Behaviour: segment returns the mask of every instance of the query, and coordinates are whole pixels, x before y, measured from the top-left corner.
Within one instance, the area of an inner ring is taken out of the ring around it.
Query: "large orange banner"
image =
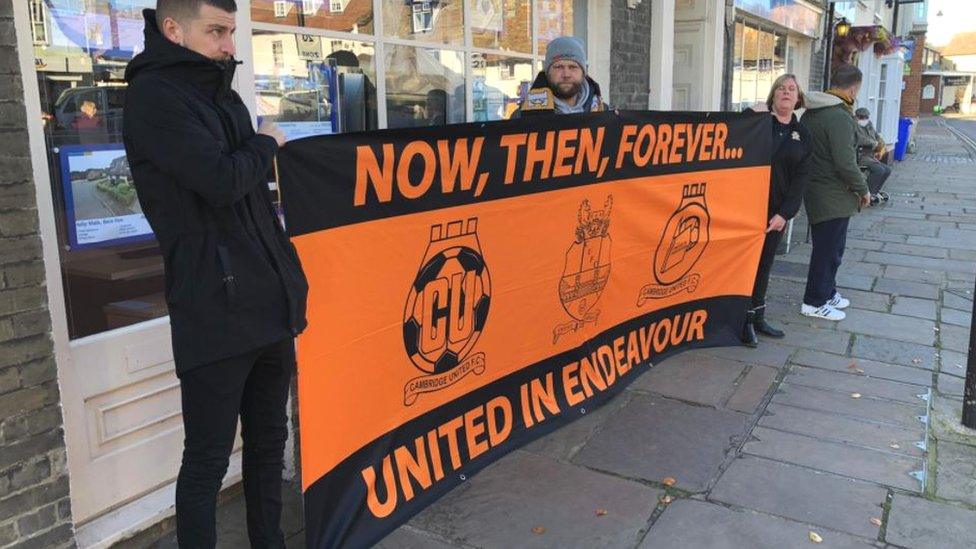
[[[280,179],[288,228],[310,282],[308,328],[298,341],[301,459],[308,547],[368,546],[498,457],[599,407],[661,358],[695,347],[737,344],[749,301],[765,230],[771,141],[768,115],[622,112],[333,136],[295,141],[279,152]]]

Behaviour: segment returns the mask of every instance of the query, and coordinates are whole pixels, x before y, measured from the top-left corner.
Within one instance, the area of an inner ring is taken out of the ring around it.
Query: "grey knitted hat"
[[[560,60],[571,60],[579,64],[586,73],[588,66],[585,47],[582,41],[574,37],[563,36],[555,39],[550,42],[546,51],[545,64],[545,70],[548,71],[552,64]]]
[[[855,116],[858,117],[868,117],[870,116],[870,112],[867,108],[861,107],[862,108],[858,108],[855,112]]]

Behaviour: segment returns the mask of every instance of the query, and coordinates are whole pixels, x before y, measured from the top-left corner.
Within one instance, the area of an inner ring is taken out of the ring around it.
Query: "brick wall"
[[[50,335],[50,323],[32,170],[28,147],[22,80],[20,75],[11,1],[0,2],[0,196],[4,197],[0,203],[0,448],[0,546],[56,547],[73,545],[73,538],[68,479],[56,367]]]
[[[611,0],[611,62],[608,100],[613,107],[624,109],[646,109],[648,105],[651,20],[651,0],[643,0],[633,9],[629,8],[626,0]],[[601,86],[607,95],[607,83],[601,82]],[[601,38],[593,36],[589,40],[596,40]]]
[[[903,117],[917,118],[920,114],[921,93],[923,66],[923,55],[926,35],[922,33],[911,35],[915,40],[915,44],[912,59],[909,64],[909,69],[908,74],[903,75],[904,87],[901,98],[901,110],[900,115]]]

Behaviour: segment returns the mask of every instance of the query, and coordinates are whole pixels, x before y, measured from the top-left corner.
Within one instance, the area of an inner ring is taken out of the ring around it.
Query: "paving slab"
[[[952,375],[964,377],[968,360],[968,353],[964,353],[943,349],[939,351],[940,363],[940,371]]]
[[[917,457],[921,457],[923,453],[915,444],[925,439],[924,427],[920,423],[914,428],[898,426],[887,423],[873,422],[821,411],[815,411],[778,404],[770,404],[760,422],[760,426],[809,436],[827,440],[872,448],[883,451]]]
[[[860,309],[864,309],[881,312],[887,312],[890,305],[890,295],[867,291],[848,289],[844,289],[843,296],[851,301],[853,305]]]
[[[815,531],[823,538],[823,542],[815,547],[838,549],[864,549],[871,546],[868,541],[844,533],[829,531],[813,526],[748,510],[734,510],[715,504],[694,500],[681,499],[671,504],[655,523],[645,537],[639,549],[664,549],[683,548],[706,549],[776,549],[814,546],[809,539],[810,532]]]
[[[935,323],[929,320],[894,315],[865,310],[852,307],[845,310],[847,317],[836,325],[838,330],[916,343],[924,345],[933,345],[935,341]]]
[[[737,411],[752,414],[759,406],[774,382],[778,373],[777,369],[765,366],[754,365],[750,367],[744,378],[738,383],[735,391],[728,401],[725,407]]]
[[[947,250],[943,248],[939,248],[928,246],[921,246],[908,244],[894,243],[885,243],[882,248],[883,252],[902,254],[918,257],[922,257],[940,259],[946,259],[949,255]]]
[[[859,275],[873,278],[881,276],[885,270],[884,266],[874,263],[862,262],[855,256],[865,251],[855,249],[851,255],[845,254],[843,268],[845,273],[849,275]]]
[[[846,248],[850,248],[875,251],[878,251],[883,249],[886,243],[875,240],[866,240],[854,238],[848,238],[846,242]]]
[[[953,259],[968,261],[972,261],[976,262],[976,251],[972,250],[949,249],[949,257]]]
[[[907,316],[931,320],[937,320],[937,302],[932,300],[922,299],[903,296],[895,296],[891,309],[892,314]]]
[[[940,319],[942,323],[946,323],[967,328],[971,327],[972,321],[972,315],[971,311],[964,311],[948,308],[943,308],[940,312]]]
[[[943,306],[963,311],[972,311],[973,309],[972,289],[963,289],[965,290],[944,291],[943,302]]]
[[[965,239],[961,240],[957,239],[953,240],[938,238],[915,236],[907,236],[907,244],[948,248],[954,248],[964,250],[976,250],[976,239]]]
[[[631,385],[635,390],[651,391],[658,394],[682,400],[704,404],[715,407],[721,406],[736,388],[734,382],[740,377],[747,365],[743,363],[707,355],[690,355],[686,353],[669,358],[658,364],[635,380]]]
[[[877,422],[893,424],[912,429],[916,428],[920,423],[917,417],[925,414],[925,408],[921,403],[914,405],[868,398],[852,399],[849,394],[795,385],[781,384],[772,402],[814,410],[836,413],[856,418],[861,418]]]
[[[873,290],[882,293],[935,300],[939,298],[939,287],[936,285],[885,278],[878,278]]]
[[[946,373],[939,373],[937,377],[937,390],[941,395],[953,398],[962,399],[964,394],[965,378],[950,375]]]
[[[864,358],[889,363],[919,367],[927,369],[935,369],[937,362],[937,350],[931,346],[864,335],[857,335],[851,350],[851,355],[858,358]]]
[[[962,353],[968,352],[970,333],[969,327],[963,327],[946,324],[940,325],[939,337],[939,341],[942,348],[956,351]]]
[[[976,447],[976,429],[971,429],[963,426],[961,422],[962,408],[962,400],[936,395],[932,406],[931,423],[931,431],[940,446],[944,441],[971,447]]]
[[[574,463],[626,477],[658,482],[665,477],[672,477],[678,480],[677,487],[690,492],[704,491],[708,482],[717,472],[733,445],[745,435],[748,415],[691,405],[668,399],[637,394],[615,416],[614,421],[603,426],[573,459]]]
[[[924,393],[928,387],[851,374],[805,367],[797,365],[784,379],[784,384],[800,385],[827,390],[832,390],[849,396],[853,394],[862,396],[854,398],[872,398],[899,401],[908,404],[914,404],[919,402],[918,395]]]
[[[973,266],[971,262],[948,259],[937,259],[912,255],[881,252],[868,252],[865,257],[865,261],[879,264],[935,270],[969,272]],[[976,233],[972,234],[976,237]]]
[[[728,347],[720,347],[697,350],[692,352],[708,356],[723,358],[749,364],[757,364],[781,368],[786,364],[792,354],[797,350],[793,347],[771,342],[767,339],[763,339],[757,348],[749,348],[744,346]],[[786,339],[790,339],[788,334]]]
[[[525,452],[516,451],[473,477],[463,486],[453,491],[415,517],[409,524],[444,539],[482,547],[626,547],[636,545],[662,492],[646,486]],[[534,534],[532,530],[540,525],[547,530],[541,535]],[[597,516],[596,509],[603,509],[608,512],[602,516]]]
[[[922,469],[922,460],[902,455],[825,441],[757,426],[752,434],[757,440],[750,441],[743,448],[744,453],[800,465],[849,477],[915,492],[920,490],[919,482],[909,474]]]
[[[871,276],[849,273],[842,265],[837,275],[836,280],[837,287],[843,289],[852,289],[866,291],[870,291],[877,280],[875,276]]]
[[[964,282],[971,286],[976,280],[976,273],[966,272],[967,273],[955,272],[949,272],[945,275],[950,282]]]
[[[956,506],[901,494],[895,494],[886,528],[886,541],[901,546],[922,549],[972,549],[976,535],[976,512]]]
[[[837,331],[832,321],[813,319],[800,315],[798,309],[793,321],[781,326],[786,335],[778,344],[804,348],[815,348],[838,354],[845,354],[850,346],[851,334],[846,332]]]
[[[595,431],[608,421],[629,401],[633,394],[629,391],[625,391],[600,407],[593,409],[587,406],[587,413],[583,416],[563,427],[524,446],[522,450],[564,461],[571,459],[586,442]]]
[[[931,385],[932,379],[931,371],[920,368],[884,363],[867,359],[842,356],[809,349],[802,349],[791,359],[792,363],[800,365],[831,370],[852,375],[859,375],[925,386]]]
[[[947,273],[941,270],[927,269],[899,266],[886,266],[884,269],[884,278],[909,281],[931,284],[940,284],[948,278]]]
[[[377,549],[445,549],[459,547],[458,545],[451,544],[437,538],[431,534],[415,528],[411,526],[407,525],[397,529],[374,546]]]
[[[872,539],[877,537],[880,527],[871,524],[871,518],[880,518],[883,513],[882,505],[886,500],[887,490],[879,486],[809,469],[749,456],[736,460],[724,474],[709,495],[709,499],[739,506]]]
[[[937,447],[937,460],[936,493],[939,498],[961,502],[969,505],[976,506],[976,446],[963,445],[948,441],[939,440]],[[972,538],[975,543],[976,538]]]

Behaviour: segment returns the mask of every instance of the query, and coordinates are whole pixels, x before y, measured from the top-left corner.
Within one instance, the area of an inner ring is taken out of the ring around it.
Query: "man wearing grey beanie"
[[[574,37],[558,37],[549,43],[546,53],[544,70],[539,73],[518,109],[512,113],[512,119],[530,115],[545,114],[569,114],[606,111],[610,108],[603,100],[597,83],[587,75],[588,67],[585,48],[581,40]]]

